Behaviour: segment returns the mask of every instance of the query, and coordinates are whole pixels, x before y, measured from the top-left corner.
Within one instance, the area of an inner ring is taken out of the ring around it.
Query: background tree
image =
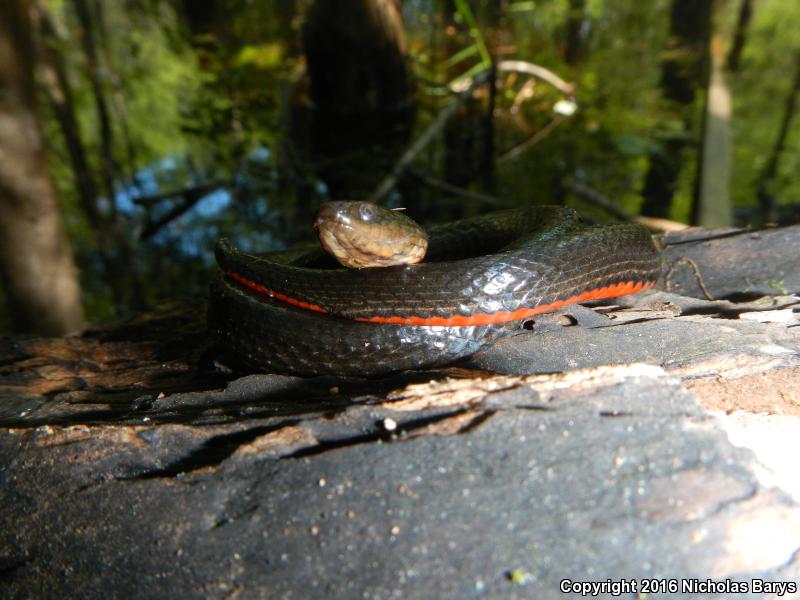
[[[668,217],[683,163],[683,154],[689,144],[696,121],[695,98],[697,91],[706,89],[708,80],[708,49],[711,30],[712,0],[672,0],[670,18],[669,35],[662,56],[660,84],[663,98],[669,103],[672,110],[672,118],[663,134],[659,150],[652,155],[643,191],[644,201],[642,207],[643,214],[656,217]]]
[[[710,228],[729,226],[733,220],[730,191],[732,158],[731,143],[732,138],[731,131],[732,105],[731,91],[726,80],[726,73],[723,35],[719,30],[722,1],[716,0],[713,4],[713,26],[715,30],[712,34],[709,46],[709,69],[708,86],[705,92],[697,171],[692,197],[691,223]]]
[[[78,332],[84,325],[77,274],[69,241],[62,223],[58,202],[45,159],[42,133],[36,109],[34,81],[34,50],[31,19],[32,9],[29,0],[7,0],[0,5],[0,271],[13,329],[20,331],[33,331],[49,335],[64,335]]]
[[[757,193],[762,221],[767,222],[773,222],[778,218],[777,211],[778,206],[774,189],[780,161],[786,149],[788,136],[796,113],[797,99],[800,92],[800,52],[796,52],[795,70],[791,86],[786,96],[778,131],[774,144],[769,152],[767,161],[757,180]]]
[[[730,51],[727,57],[727,68],[731,73],[735,73],[739,69],[741,58],[746,42],[748,29],[753,13],[753,0],[741,0],[740,9],[732,43]]]
[[[64,36],[43,4],[37,5],[40,58],[40,67],[44,91],[61,130],[70,159],[75,185],[84,215],[91,228],[99,258],[103,266],[103,278],[112,291],[114,304],[117,308],[130,307],[141,308],[145,306],[130,237],[116,206],[116,192],[114,184],[116,172],[108,107],[99,79],[97,55],[88,8],[84,0],[73,0],[80,20],[86,28],[82,37],[88,65],[87,69],[99,125],[101,147],[97,157],[100,164],[100,178],[104,184],[102,193],[96,181],[94,168],[89,158],[77,112],[72,81],[64,56],[57,48],[65,43]]]
[[[308,82],[309,153],[318,174],[325,180],[333,195],[341,197],[365,197],[388,169],[408,139],[415,111],[413,80],[408,57],[401,6],[399,0],[315,0],[306,14],[303,30],[303,45],[306,59]],[[345,157],[350,165],[342,165],[341,157]],[[297,139],[297,145],[302,146],[304,141]]]
[[[585,24],[586,0],[569,0],[568,7],[568,14],[565,25],[565,38],[563,55],[565,62],[569,65],[573,65],[577,64],[581,56],[583,45],[583,29]]]

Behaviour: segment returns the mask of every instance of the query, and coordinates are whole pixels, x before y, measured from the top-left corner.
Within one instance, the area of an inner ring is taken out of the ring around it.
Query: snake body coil
[[[468,356],[500,338],[518,332],[522,320],[573,302],[616,297],[653,287],[660,272],[660,255],[648,231],[639,225],[585,226],[573,210],[561,207],[540,207],[510,210],[430,228],[427,262],[415,265],[356,270],[315,267],[322,261],[317,253],[295,252],[255,255],[240,252],[221,239],[215,251],[221,272],[212,286],[209,308],[209,326],[239,358],[258,369],[307,375],[328,374],[373,376],[406,369],[440,366]]]

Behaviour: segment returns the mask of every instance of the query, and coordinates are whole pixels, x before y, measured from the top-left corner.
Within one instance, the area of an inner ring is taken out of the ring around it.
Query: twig
[[[158,196],[152,196],[145,200],[152,200],[156,202],[161,199],[178,196],[182,196],[184,200],[175,206],[163,216],[155,221],[149,223],[145,226],[140,235],[140,239],[144,241],[150,238],[168,224],[188,211],[204,197],[224,185],[221,183],[203,185],[176,193],[169,193]],[[144,199],[137,199],[140,201]]]
[[[449,183],[414,170],[410,170],[406,173],[428,187],[439,190],[452,195],[461,197],[495,207],[507,208],[510,205],[496,197],[474,192]]]
[[[456,111],[472,94],[474,89],[486,82],[491,74],[492,70],[487,70],[475,76],[465,91],[458,93],[438,115],[421,136],[411,144],[394,166],[391,172],[375,189],[368,198],[369,202],[377,203],[392,190],[416,157],[434,138],[444,127],[449,119],[454,115]]]
[[[546,81],[561,92],[570,97],[575,93],[575,86],[563,80],[550,70],[535,64],[523,61],[502,61],[496,64],[496,69],[487,69],[470,78],[465,78],[450,88],[457,94],[437,116],[422,135],[408,148],[395,165],[391,172],[376,188],[366,200],[376,203],[381,201],[394,187],[416,157],[444,127],[447,122],[461,105],[470,97],[475,89],[487,81],[494,72],[521,72]],[[513,158],[548,135],[552,130],[567,117],[556,115],[550,122],[521,144],[513,148],[497,160],[506,160]]]
[[[523,152],[543,139],[548,135],[562,122],[567,118],[561,115],[556,115],[552,120],[526,140],[511,149],[498,157],[498,161],[504,161],[513,159]]]
[[[562,186],[565,190],[574,194],[583,200],[606,211],[621,220],[640,223],[652,231],[666,232],[682,230],[688,228],[686,224],[666,219],[634,215],[626,211],[605,195],[590,187],[571,178],[567,178],[562,182]]]
[[[565,190],[574,194],[583,200],[602,209],[623,221],[632,221],[635,217],[619,206],[609,198],[592,188],[571,178],[567,178],[562,182],[562,186]]]
[[[575,91],[575,85],[564,81],[553,72],[543,67],[529,62],[516,60],[512,61],[500,61],[497,65],[497,72],[515,72],[524,73],[540,79],[547,82],[567,96],[572,96]]]
[[[207,183],[192,187],[174,191],[165,192],[153,195],[136,197],[132,199],[132,203],[145,207],[150,207],[166,199],[182,197],[183,198],[200,198],[227,184],[223,181],[217,181],[215,182]]]
[[[666,292],[671,292],[673,288],[671,278],[677,266],[682,263],[688,264],[691,269],[700,288],[707,300],[712,301],[716,300],[707,288],[705,284],[699,268],[696,262],[692,259],[685,256],[680,256],[670,266],[664,276],[665,288]]]
[[[509,110],[510,114],[517,115],[519,112],[519,108],[526,98],[531,97],[535,88],[536,84],[534,79],[527,79],[515,96],[514,100]]]
[[[548,83],[568,97],[572,98],[576,89],[576,85],[563,80],[550,70],[530,62],[514,60],[516,61],[501,61],[496,64],[496,73],[523,73],[542,80]],[[450,89],[454,92],[462,92],[473,84],[473,78],[465,78],[457,81],[457,83],[450,85]],[[483,71],[481,75],[486,74]]]
[[[689,225],[668,219],[639,215],[634,218],[635,221],[645,226],[652,231],[661,232],[681,231],[689,228]]]
[[[574,97],[576,86],[563,80],[550,70],[530,62],[518,61],[502,61],[497,64],[497,71],[523,73],[540,79],[550,84],[570,99]],[[497,161],[504,161],[514,159],[520,154],[546,137],[561,123],[566,119],[568,115],[557,114],[541,129],[536,132],[523,142],[501,155]],[[519,95],[511,108],[518,108]]]

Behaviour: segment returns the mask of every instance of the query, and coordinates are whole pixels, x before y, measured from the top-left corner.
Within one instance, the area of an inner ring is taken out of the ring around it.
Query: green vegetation
[[[570,202],[593,219],[606,219],[607,214],[562,190],[565,178],[582,182],[634,214],[641,209],[644,183],[653,159],[670,139],[685,139],[670,218],[688,223],[693,200],[705,93],[700,88],[690,109],[697,114],[688,131],[678,107],[664,99],[661,76],[674,1],[543,0],[500,3],[484,0],[410,0],[402,4],[406,44],[416,87],[413,127],[406,137],[386,134],[387,142],[322,154],[310,109],[302,36],[303,18],[313,1],[233,2],[88,1],[91,32],[96,42],[99,90],[92,85],[92,61],[85,45],[85,26],[73,0],[48,0],[47,7],[56,32],[42,39],[63,61],[72,89],[81,138],[99,194],[98,209],[128,237],[133,285],[142,291],[144,304],[116,295],[108,285],[109,271],[98,257],[99,238],[83,209],[65,135],[43,90],[40,96],[50,166],[81,275],[86,312],[90,319],[106,319],[132,308],[185,293],[203,294],[213,265],[213,241],[223,234],[245,247],[269,250],[306,238],[312,211],[347,177],[363,178],[354,190],[371,189],[389,170],[402,151],[430,124],[452,96],[448,87],[468,80],[500,61],[518,60],[541,66],[575,87],[574,97],[544,81],[514,70],[498,72],[493,97],[485,85],[455,115],[441,135],[413,161],[414,173],[499,199],[501,204]],[[783,0],[758,0],[749,25],[738,70],[725,74],[732,97],[732,200],[736,224],[760,223],[757,190],[781,126],[800,58],[800,4]],[[389,202],[407,206],[411,215],[434,221],[489,209],[467,197],[454,200],[410,177],[402,180]],[[797,120],[792,120],[773,177],[763,184],[778,204],[778,217],[792,219],[790,208],[800,194]],[[720,1],[710,28],[729,52],[742,0]],[[116,199],[108,199],[102,183],[109,141]],[[574,115],[559,115],[553,108],[564,99],[577,105]],[[98,93],[108,108],[108,133],[98,108]],[[527,140],[528,146],[511,157],[503,156]],[[210,195],[192,194],[200,186],[209,186]]]

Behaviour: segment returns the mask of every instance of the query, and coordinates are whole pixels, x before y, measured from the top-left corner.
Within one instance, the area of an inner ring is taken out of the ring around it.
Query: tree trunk
[[[414,87],[408,62],[402,14],[398,0],[316,0],[308,12],[303,32],[311,106],[309,113],[309,147],[312,161],[318,164],[317,173],[325,182],[334,197],[363,198],[373,189],[403,150],[409,137],[415,111],[413,96]]]
[[[114,143],[110,112],[101,78],[101,67],[98,55],[98,49],[94,31],[95,26],[86,0],[73,0],[82,31],[83,46],[87,64],[87,73],[93,93],[98,121],[100,144],[100,175],[109,208],[108,225],[115,234],[116,245],[114,260],[116,273],[125,273],[125,280],[121,282],[124,301],[137,308],[143,308],[146,304],[143,296],[132,248],[123,230],[116,205],[116,194],[114,184],[119,174],[119,168],[114,156]]]
[[[125,176],[133,187],[138,188],[141,194],[141,184],[136,167],[136,150],[133,145],[128,127],[127,104],[122,82],[116,71],[109,43],[109,38],[105,16],[105,6],[102,0],[93,0],[92,5],[92,11],[96,16],[98,45],[102,52],[106,77],[110,80],[113,91],[111,95],[111,104],[113,111],[116,115],[125,152]]]
[[[694,116],[693,111],[695,95],[698,89],[706,89],[708,80],[708,48],[711,26],[711,0],[673,0],[670,19],[670,30],[661,65],[661,87],[663,98],[671,105],[673,114],[683,125],[683,131],[671,135],[663,142],[661,150],[652,156],[643,191],[644,201],[641,212],[645,215],[664,218],[668,216],[682,166],[682,155],[693,128]]]
[[[0,215],[0,273],[11,313],[14,328],[19,331],[31,331],[47,335],[64,335],[78,332],[84,325],[77,273],[70,246],[60,215],[58,203],[45,159],[40,123],[35,112],[36,102],[33,77],[34,65],[29,0],[6,0],[0,4]]]
[[[74,5],[82,31],[82,41],[87,63],[87,73],[91,86],[94,98],[100,132],[101,154],[100,158],[101,170],[101,177],[108,202],[113,214],[116,208],[114,200],[115,195],[114,184],[118,170],[114,160],[113,135],[110,120],[110,115],[100,77],[100,69],[97,48],[92,20],[86,0],[74,0]]]
[[[728,55],[727,64],[727,68],[729,72],[733,73],[737,71],[739,67],[742,52],[746,42],[747,31],[752,17],[752,0],[742,0],[739,16],[731,49]]]
[[[586,0],[569,0],[568,12],[565,29],[565,34],[564,59],[567,64],[574,65],[578,63],[581,57],[583,46],[581,32],[584,22],[585,14]]]
[[[398,0],[316,0],[308,14],[303,34],[310,84],[310,95],[317,108],[323,111],[349,114],[363,112],[394,110],[409,102],[413,90],[410,70],[407,58],[404,28]]]
[[[732,107],[731,92],[725,81],[724,64],[721,37],[715,33],[711,46],[711,70],[709,86],[706,96],[700,156],[693,197],[691,223],[708,228],[718,228],[732,225],[732,210],[730,194],[731,166],[731,113]]]

